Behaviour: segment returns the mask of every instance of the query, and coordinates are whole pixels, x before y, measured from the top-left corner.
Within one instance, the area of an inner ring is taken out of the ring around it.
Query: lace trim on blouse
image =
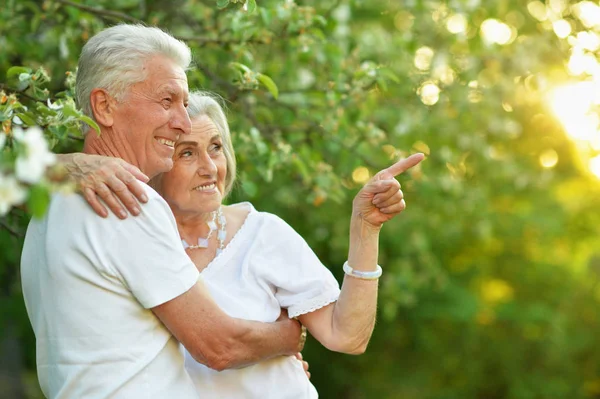
[[[298,316],[312,312],[322,308],[332,303],[337,301],[339,297],[339,291],[329,291],[322,294],[314,298],[312,298],[300,304],[291,306],[288,310],[288,314],[290,318],[298,317]]]

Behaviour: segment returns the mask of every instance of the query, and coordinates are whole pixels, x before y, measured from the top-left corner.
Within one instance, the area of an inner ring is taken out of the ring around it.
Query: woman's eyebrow
[[[183,141],[176,144],[177,147],[184,145],[188,145],[197,146],[198,143],[195,141]]]

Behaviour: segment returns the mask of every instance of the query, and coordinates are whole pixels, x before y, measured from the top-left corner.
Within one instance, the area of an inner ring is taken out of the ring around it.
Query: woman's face
[[[215,125],[209,117],[203,115],[192,119],[191,135],[181,135],[175,146],[173,161],[173,168],[168,172],[163,174],[160,186],[162,195],[169,204],[175,214],[189,213],[187,214],[208,213],[214,211],[220,206],[223,198],[227,165],[220,133]]]

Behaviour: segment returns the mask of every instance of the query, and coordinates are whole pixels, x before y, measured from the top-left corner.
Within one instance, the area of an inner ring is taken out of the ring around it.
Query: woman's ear
[[[113,113],[114,109],[113,104],[114,100],[105,89],[97,88],[92,90],[90,97],[90,103],[92,110],[94,118],[98,124],[107,127],[111,127],[113,124]]]

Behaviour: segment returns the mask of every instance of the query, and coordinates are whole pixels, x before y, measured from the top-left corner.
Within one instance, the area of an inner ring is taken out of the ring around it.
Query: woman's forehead
[[[178,144],[184,143],[194,143],[198,144],[203,141],[212,140],[216,138],[220,138],[221,136],[220,132],[217,127],[214,123],[209,117],[205,115],[201,115],[192,119],[192,128],[190,134],[182,135],[179,136]]]

